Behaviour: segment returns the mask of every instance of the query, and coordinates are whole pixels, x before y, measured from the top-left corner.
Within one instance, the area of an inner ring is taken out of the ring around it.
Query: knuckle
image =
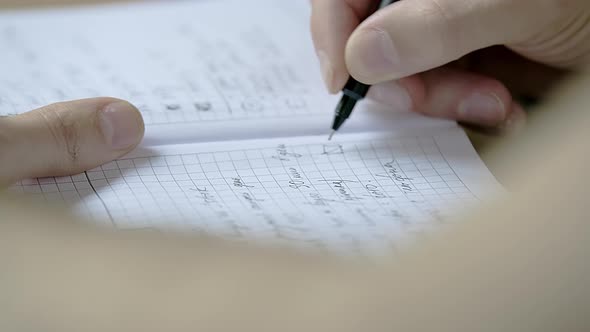
[[[68,107],[67,103],[55,103],[47,106],[35,112],[35,116],[37,116],[41,124],[47,131],[52,140],[51,144],[56,147],[58,153],[62,154],[61,158],[56,158],[56,160],[65,162],[60,167],[69,170],[77,167],[80,153],[79,136],[79,129],[77,123],[70,115],[71,111]]]

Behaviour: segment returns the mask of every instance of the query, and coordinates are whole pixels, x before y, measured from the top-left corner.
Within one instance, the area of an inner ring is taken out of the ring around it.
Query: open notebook
[[[430,119],[400,110],[392,110],[364,101],[332,142],[327,140],[335,106],[339,97],[326,94],[308,31],[308,1],[251,0],[246,7],[238,0],[183,2],[159,2],[106,5],[66,9],[0,13],[0,114],[20,113],[52,102],[106,95],[129,100],[141,110],[147,126],[145,142],[138,149],[122,159],[72,177],[25,180],[14,185],[11,190],[26,193],[43,200],[64,202],[81,215],[100,224],[125,229],[166,229],[203,232],[238,240],[259,240],[298,246],[361,253],[393,248],[414,235],[440,227],[455,216],[502,189],[478,157],[463,131],[453,122]]]

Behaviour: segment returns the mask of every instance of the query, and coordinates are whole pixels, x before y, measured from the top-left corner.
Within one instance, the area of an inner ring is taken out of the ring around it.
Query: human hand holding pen
[[[515,99],[520,96],[536,97],[548,89],[555,78],[563,73],[556,68],[572,69],[589,63],[590,43],[590,3],[580,0],[529,0],[523,1],[501,0],[402,0],[385,8],[365,19],[374,4],[373,0],[312,0],[312,35],[328,90],[333,93],[340,91],[351,74],[359,82],[373,85],[368,97],[390,105],[397,109],[417,111],[429,115],[487,127],[517,127],[524,122],[525,114],[522,107]]]

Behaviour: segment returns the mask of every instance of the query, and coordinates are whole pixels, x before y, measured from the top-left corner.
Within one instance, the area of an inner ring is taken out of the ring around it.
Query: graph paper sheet
[[[141,150],[125,158],[72,177],[40,179],[20,182],[12,190],[31,194],[42,200],[65,202],[74,206],[80,215],[123,229],[160,229],[193,230],[222,236],[230,239],[284,241],[294,245],[310,245],[339,250],[367,250],[389,248],[405,238],[438,227],[451,220],[454,215],[472,206],[482,197],[498,189],[498,185],[474,152],[464,134],[459,129],[409,136],[371,135],[341,135],[337,142],[327,144],[325,137],[304,137],[285,140],[271,140],[166,146]]]
[[[146,136],[141,147],[126,157],[71,177],[24,180],[10,188],[39,200],[66,203],[76,214],[103,225],[125,230],[144,229],[192,230],[242,241],[264,240],[298,246],[361,252],[396,247],[402,240],[438,228],[500,188],[480,160],[463,132],[454,122],[430,119],[404,110],[388,109],[363,101],[333,142],[326,141],[338,97],[325,93],[309,30],[309,1],[250,0],[247,7],[240,0],[170,1],[113,4],[50,10],[0,12],[0,116],[18,114],[53,102],[106,95],[128,100],[139,108],[146,124]]]

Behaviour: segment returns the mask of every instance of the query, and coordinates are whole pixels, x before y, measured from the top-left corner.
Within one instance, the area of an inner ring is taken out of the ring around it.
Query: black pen
[[[336,108],[334,120],[332,127],[332,132],[329,137],[330,141],[333,136],[340,128],[351,114],[357,102],[365,98],[370,86],[357,81],[353,78],[351,76],[343,89],[343,95]],[[375,9],[375,11],[379,10],[399,0],[382,0]]]

